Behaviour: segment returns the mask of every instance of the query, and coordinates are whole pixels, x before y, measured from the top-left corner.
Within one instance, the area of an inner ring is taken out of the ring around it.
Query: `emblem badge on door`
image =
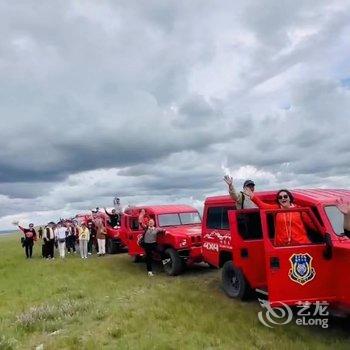
[[[312,266],[312,262],[313,258],[307,253],[303,254],[293,254],[289,259],[291,263],[291,268],[289,271],[289,276],[291,280],[302,285],[304,285],[309,282],[314,278],[316,273],[314,268]]]

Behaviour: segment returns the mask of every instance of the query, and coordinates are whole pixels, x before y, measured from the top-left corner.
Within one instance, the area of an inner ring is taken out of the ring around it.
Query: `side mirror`
[[[323,253],[323,255],[326,260],[330,260],[332,258],[333,252],[333,244],[331,239],[331,235],[328,233],[326,233],[325,236],[325,245],[326,245],[325,249]]]

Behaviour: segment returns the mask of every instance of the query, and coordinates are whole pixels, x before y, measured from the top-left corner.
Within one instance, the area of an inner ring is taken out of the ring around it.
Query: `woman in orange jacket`
[[[275,220],[275,233],[274,246],[284,246],[293,245],[310,244],[312,243],[307,236],[305,225],[313,230],[317,230],[315,226],[308,214],[304,212],[289,212],[283,213],[277,213]],[[294,202],[294,197],[290,191],[283,189],[278,191],[276,197],[276,204],[271,204],[264,202],[253,194],[255,193],[246,188],[245,193],[260,209],[290,209],[295,207]]]

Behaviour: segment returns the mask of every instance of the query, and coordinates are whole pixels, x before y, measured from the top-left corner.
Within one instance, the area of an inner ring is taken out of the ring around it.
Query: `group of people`
[[[311,243],[307,234],[306,227],[317,231],[317,229],[309,216],[306,212],[288,211],[287,210],[297,207],[294,202],[294,196],[288,189],[280,189],[276,194],[275,203],[267,203],[254,194],[255,188],[255,183],[251,180],[246,180],[243,185],[243,190],[237,193],[233,185],[233,177],[226,175],[224,179],[228,186],[228,191],[231,197],[237,203],[237,209],[247,209],[251,208],[270,209],[281,209],[287,211],[277,213],[275,219],[275,229],[274,246],[283,246],[305,244]],[[344,233],[348,235],[350,234],[350,202],[345,202],[341,197],[337,203],[337,207],[344,216]]]
[[[87,222],[80,222],[73,220],[61,220],[57,223],[51,222],[44,227],[39,227],[37,236],[33,223],[29,224],[29,228],[25,228],[17,224],[19,229],[23,232],[23,236],[21,240],[22,245],[25,249],[25,254],[28,259],[32,258],[34,242],[42,238],[42,256],[47,259],[54,259],[55,255],[55,247],[58,249],[60,258],[65,258],[66,252],[71,253],[77,253],[77,245],[78,245],[81,258],[85,259],[93,253],[93,248],[95,248],[98,256],[104,256],[106,252],[106,231],[101,219],[97,219]]]
[[[228,186],[228,192],[235,202],[238,209],[260,208],[265,209],[282,209],[275,216],[275,229],[274,246],[281,246],[307,244],[311,243],[307,233],[307,228],[317,231],[314,223],[306,212],[288,210],[296,207],[293,194],[288,189],[281,189],[276,194],[275,203],[265,202],[255,195],[255,183],[251,180],[246,180],[243,185],[243,190],[237,193],[233,185],[233,178],[227,175],[223,178]],[[44,258],[54,259],[54,246],[58,248],[60,257],[64,259],[66,250],[75,254],[78,241],[81,258],[86,259],[91,254],[94,245],[99,256],[105,256],[106,230],[100,217],[87,223],[70,220],[62,220],[56,224],[52,222],[48,224],[43,228],[39,228],[39,236],[43,241],[43,247],[42,254]],[[144,231],[141,242],[145,252],[148,276],[153,276],[152,265],[152,257],[157,248],[157,235],[164,230],[155,227],[155,222],[142,210],[139,216],[139,225]],[[38,239],[33,223],[27,228],[17,225],[23,233],[22,242],[27,259],[32,257],[34,242]],[[336,206],[344,216],[344,233],[350,236],[350,203],[339,199]],[[122,212],[119,199],[118,197],[114,201],[115,208],[110,213],[104,209],[109,218],[109,224],[113,227],[119,227]],[[100,211],[96,207],[96,212]]]
[[[76,253],[78,247],[82,259],[87,259],[88,255],[92,255],[94,247],[98,256],[104,256],[106,253],[106,230],[100,217],[94,219],[92,215],[90,220],[84,223],[73,219],[69,220],[60,219],[57,223],[49,222],[46,226],[38,228],[38,236],[33,223],[30,223],[28,228],[21,227],[17,221],[13,222],[23,233],[21,240],[22,245],[25,249],[25,254],[28,259],[32,258],[34,242],[42,238],[42,256],[47,259],[54,259],[55,248],[58,249],[61,258],[65,258],[66,253]],[[122,210],[120,199],[116,196],[113,200],[114,208],[109,212],[104,208],[105,213],[109,217],[108,224],[112,227],[119,227]],[[98,207],[94,210],[92,210],[92,214],[100,212]]]
[[[15,223],[23,233],[22,244],[25,249],[26,258],[32,258],[34,242],[41,238],[43,243],[42,250],[42,256],[47,259],[54,259],[55,246],[58,250],[61,258],[65,258],[66,251],[69,253],[77,253],[76,245],[78,244],[81,258],[86,259],[93,251],[94,246],[98,256],[105,256],[106,234],[106,230],[101,219],[97,218],[86,223],[84,221],[80,223],[74,220],[61,220],[57,223],[51,222],[44,227],[39,227],[37,236],[33,223],[29,224],[29,228],[25,228]],[[142,210],[139,216],[139,225],[144,231],[143,239],[141,244],[145,251],[146,263],[147,272],[149,276],[153,276],[152,265],[153,254],[157,249],[157,234],[165,230],[163,230],[155,227],[155,221]],[[104,209],[109,218],[109,224],[113,227],[120,226],[120,221],[121,212],[114,209],[109,213]],[[100,210],[96,208],[96,213]]]

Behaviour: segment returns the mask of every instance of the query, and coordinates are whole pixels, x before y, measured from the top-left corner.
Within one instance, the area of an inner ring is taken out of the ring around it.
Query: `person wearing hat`
[[[257,208],[257,205],[244,193],[246,189],[250,189],[253,193],[255,189],[255,183],[251,180],[249,179],[244,182],[243,186],[243,190],[238,193],[236,191],[233,185],[233,178],[228,175],[224,175],[224,180],[227,184],[229,189],[229,193],[232,199],[236,202],[237,208],[238,209],[242,209]]]

